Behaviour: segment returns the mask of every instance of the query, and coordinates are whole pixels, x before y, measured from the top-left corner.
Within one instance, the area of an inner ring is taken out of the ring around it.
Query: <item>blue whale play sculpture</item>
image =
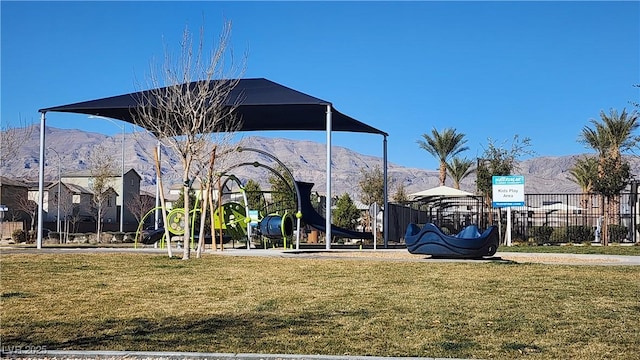
[[[417,254],[430,255],[434,257],[461,258],[480,258],[486,256],[491,256],[496,253],[499,243],[499,235],[496,226],[490,226],[482,233],[480,233],[477,226],[473,225],[467,226],[459,233],[453,236],[444,234],[434,223],[427,223],[421,230],[416,224],[409,224],[405,236],[405,240],[408,251],[413,254]]]

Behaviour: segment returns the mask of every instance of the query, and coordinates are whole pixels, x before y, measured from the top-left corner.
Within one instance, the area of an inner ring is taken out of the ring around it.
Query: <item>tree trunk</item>
[[[199,238],[196,255],[197,258],[201,258],[205,245],[205,228],[206,220],[208,205],[208,198],[210,190],[210,182],[207,180],[205,189],[201,189],[200,193],[202,198],[201,207],[199,234]]]
[[[446,177],[446,164],[443,160],[441,163],[440,161],[439,172],[439,177],[440,185],[443,186],[445,185]]]
[[[602,196],[601,212],[602,216],[601,237],[601,242],[603,246],[607,246],[608,244],[608,221],[609,223],[608,214],[608,210],[606,210],[607,206],[608,206],[608,202],[606,197]]]
[[[97,238],[97,242],[100,242],[102,226],[102,212],[101,207],[102,206],[98,205],[97,215],[96,234]]]
[[[189,198],[190,188],[188,185],[188,175],[185,170],[185,175],[182,179],[185,181],[183,186],[184,200],[184,222],[183,245],[183,260],[187,260],[190,259],[190,237],[191,233],[190,224],[190,203]]]

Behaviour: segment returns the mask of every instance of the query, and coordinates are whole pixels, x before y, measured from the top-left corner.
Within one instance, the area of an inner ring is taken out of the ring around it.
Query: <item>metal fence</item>
[[[595,194],[525,194],[525,207],[511,207],[511,233],[513,241],[545,243],[584,242],[599,242],[601,238],[605,211],[602,196]],[[481,197],[443,197],[409,204],[389,204],[389,237],[391,241],[403,242],[404,234],[409,223],[414,223],[420,225],[431,222],[439,226],[445,233],[456,234],[468,225],[475,224],[483,228],[501,223],[505,230],[507,218],[507,208],[491,209],[485,205]],[[614,204],[613,216],[608,217],[608,242],[640,242],[640,220],[638,196],[632,193],[622,193]],[[489,211],[493,211],[491,225]]]

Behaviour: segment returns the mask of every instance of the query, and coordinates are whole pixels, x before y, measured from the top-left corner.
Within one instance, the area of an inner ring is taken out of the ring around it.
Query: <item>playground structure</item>
[[[430,255],[434,257],[453,258],[481,258],[485,256],[492,256],[496,253],[499,243],[499,236],[497,226],[490,226],[481,234],[476,225],[470,225],[466,227],[456,235],[446,235],[434,223],[428,223],[421,229],[415,224],[412,223],[408,225],[405,237],[406,245],[409,252],[413,254],[417,254]]]
[[[233,201],[221,203],[224,194],[219,193],[214,210],[212,231],[220,233],[224,232],[228,238],[240,240],[246,236],[247,249],[249,249],[254,235],[271,240],[283,240],[283,246],[287,248],[287,240],[292,239],[294,232],[294,216],[296,220],[295,231],[296,238],[295,245],[298,250],[300,246],[301,222],[319,231],[326,233],[326,220],[313,207],[311,203],[311,190],[315,184],[306,182],[296,181],[290,170],[276,157],[262,150],[249,148],[236,148],[240,152],[245,151],[258,153],[276,161],[291,181],[287,180],[281,173],[269,166],[256,162],[242,162],[231,166],[220,174],[220,179],[225,178],[218,189],[226,189],[228,181],[233,181],[239,188],[244,205]],[[250,209],[245,188],[237,177],[229,172],[243,166],[263,167],[278,177],[287,185],[296,198],[296,209],[280,209],[276,212],[267,213],[266,209]],[[171,235],[184,236],[184,229],[185,209],[178,208],[170,211],[167,215],[167,223],[168,231]],[[374,238],[372,233],[355,231],[339,227],[332,224],[331,229],[332,236],[343,238],[370,240]],[[197,200],[194,208],[190,213],[191,225],[190,244],[195,247],[194,238],[196,215],[202,211]],[[141,219],[135,242],[137,246],[138,236],[147,217],[154,213],[159,208],[154,208]],[[159,245],[164,246],[165,239],[163,234]],[[262,241],[265,248],[267,241]]]

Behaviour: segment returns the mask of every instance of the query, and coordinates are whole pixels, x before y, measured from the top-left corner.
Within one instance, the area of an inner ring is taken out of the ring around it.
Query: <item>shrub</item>
[[[37,231],[33,230],[29,230],[27,233],[27,237],[26,242],[29,243],[35,243],[37,238]],[[46,238],[46,235],[45,237],[43,233],[43,238]]]
[[[113,232],[112,234],[113,236],[111,240],[111,242],[116,243],[122,243],[124,242],[125,234],[124,232]]]
[[[90,244],[97,244],[98,242],[97,238],[97,234],[95,233],[89,233],[85,234],[87,240],[86,242]]]
[[[26,242],[27,238],[27,235],[25,231],[20,229],[17,229],[12,232],[12,239],[17,243],[21,243]]]
[[[608,231],[609,241],[612,242],[621,242],[626,239],[627,235],[628,235],[628,231],[627,227],[620,225],[615,224],[611,224],[609,225],[608,226]]]
[[[548,226],[538,226],[533,228],[533,236],[536,242],[539,244],[549,243],[550,241],[551,236],[554,230],[552,227]]]
[[[560,227],[558,228],[552,228],[552,232],[549,239],[549,242],[554,243],[572,242],[571,241],[567,235],[567,231],[566,227]]]
[[[593,241],[595,237],[595,233],[594,229],[590,226],[580,225],[576,225],[567,227],[567,236],[569,240],[575,243],[582,243],[589,242]]]
[[[82,233],[70,233],[69,236],[69,242],[80,243],[78,244],[83,244],[88,242],[88,238],[87,238],[86,234]]]
[[[136,233],[134,232],[127,232],[129,233],[125,233],[123,238],[123,242],[128,243],[132,243],[135,241]]]
[[[50,232],[48,237],[53,240],[60,240],[61,234],[57,232]]]

